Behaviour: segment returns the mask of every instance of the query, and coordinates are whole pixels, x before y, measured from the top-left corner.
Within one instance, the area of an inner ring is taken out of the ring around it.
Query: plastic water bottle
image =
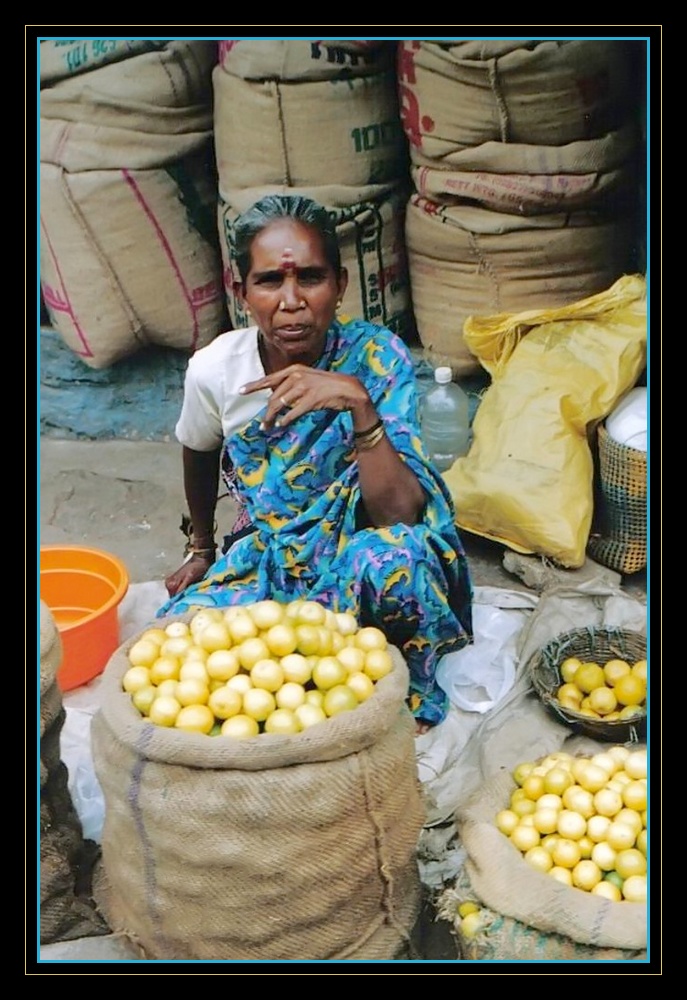
[[[457,458],[468,452],[470,440],[468,396],[462,388],[452,381],[452,372],[450,367],[436,367],[434,374],[435,384],[426,392],[421,411],[421,428],[425,446],[434,465],[440,472],[450,468]]]

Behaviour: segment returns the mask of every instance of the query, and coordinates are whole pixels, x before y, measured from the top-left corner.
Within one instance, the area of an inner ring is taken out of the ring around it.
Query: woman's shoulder
[[[249,355],[257,351],[257,326],[232,330],[219,334],[208,344],[194,352],[190,360],[196,366],[207,364],[214,365],[224,359],[238,358],[245,355]]]
[[[189,360],[189,371],[197,378],[208,379],[225,378],[227,372],[234,372],[245,381],[258,377],[262,374],[257,341],[257,326],[227,331],[218,335],[210,343],[196,351]]]
[[[366,356],[371,352],[376,354],[381,352],[396,360],[396,363],[403,362],[406,366],[413,367],[413,361],[409,348],[399,335],[382,325],[373,323],[367,320],[359,318],[347,319],[341,322],[341,331],[343,340],[352,348],[359,348]]]
[[[357,317],[353,318],[343,317],[340,323],[342,331],[349,340],[364,343],[372,342],[383,344],[401,345],[405,347],[405,343],[400,337],[387,327],[381,324],[377,324],[365,319]]]

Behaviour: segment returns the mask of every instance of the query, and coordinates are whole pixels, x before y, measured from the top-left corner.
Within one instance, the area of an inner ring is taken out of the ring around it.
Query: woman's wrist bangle
[[[356,451],[366,451],[371,449],[377,445],[381,441],[385,434],[385,430],[380,421],[380,425],[372,432],[367,436],[361,439],[356,440]]]
[[[370,427],[363,431],[357,432],[354,431],[354,439],[358,442],[363,439],[373,435],[378,430],[383,427],[383,423],[382,419],[380,419]]]

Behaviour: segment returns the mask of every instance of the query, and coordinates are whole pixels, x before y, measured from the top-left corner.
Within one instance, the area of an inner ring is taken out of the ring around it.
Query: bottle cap
[[[435,381],[440,384],[445,384],[452,381],[452,369],[447,366],[442,366],[435,369]]]

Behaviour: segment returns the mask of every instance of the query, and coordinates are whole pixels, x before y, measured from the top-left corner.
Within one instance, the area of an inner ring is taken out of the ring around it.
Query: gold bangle
[[[382,419],[380,419],[370,427],[363,431],[358,432],[354,432],[354,439],[358,441],[372,435],[376,431],[383,425]]]
[[[383,426],[379,426],[376,430],[367,437],[356,441],[356,448],[357,452],[370,450],[376,446],[382,439],[385,435],[385,430]]]

